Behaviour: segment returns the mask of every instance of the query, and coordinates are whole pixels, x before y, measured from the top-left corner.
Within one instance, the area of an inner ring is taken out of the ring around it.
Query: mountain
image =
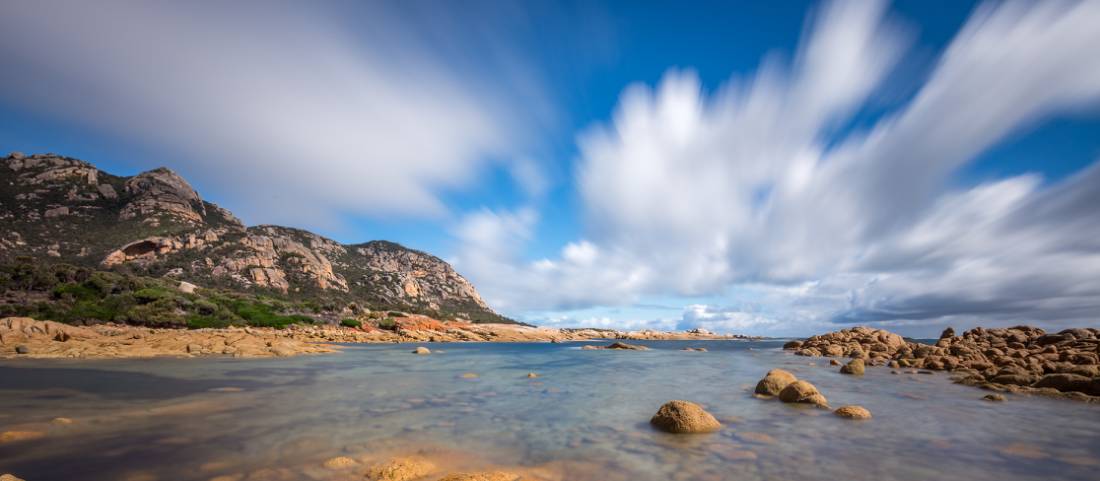
[[[0,161],[0,263],[29,259],[38,264],[64,264],[194,284],[201,287],[320,303],[420,313],[443,319],[466,319],[476,322],[513,322],[491,310],[472,285],[448,264],[437,257],[384,240],[348,245],[303,230],[272,225],[246,226],[228,210],[203,200],[187,181],[173,171],[162,167],[130,177],[113,176],[84,161],[51,154],[24,155],[14,152]]]

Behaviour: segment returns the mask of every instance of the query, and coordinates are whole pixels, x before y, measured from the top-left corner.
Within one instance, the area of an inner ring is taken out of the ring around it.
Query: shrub
[[[138,290],[133,293],[134,298],[140,303],[143,304],[150,303],[162,300],[170,300],[174,301],[177,296],[176,293],[165,288],[161,287],[147,287]]]
[[[344,319],[340,321],[341,326],[356,328],[360,328],[362,324],[359,320],[353,319],[347,318],[349,319]]]
[[[55,299],[70,299],[79,301],[96,299],[101,297],[98,290],[83,284],[69,283],[65,283],[53,288],[51,296]]]
[[[380,329],[391,330],[395,330],[397,326],[396,321],[392,318],[387,317],[378,321],[378,326]]]

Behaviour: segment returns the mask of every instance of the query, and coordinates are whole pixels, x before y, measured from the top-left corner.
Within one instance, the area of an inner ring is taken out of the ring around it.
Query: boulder
[[[855,405],[847,405],[839,408],[834,411],[834,414],[842,418],[855,419],[870,419],[872,416],[869,410],[861,406]]]
[[[431,354],[431,352],[429,348],[421,346],[420,346],[411,351],[411,352],[418,355],[426,355]]]
[[[1,475],[0,476],[0,481],[25,481],[21,478],[19,478],[11,474],[3,474]]]
[[[798,380],[793,374],[783,369],[772,369],[767,373],[765,377],[758,382],[755,389],[756,394],[772,396],[777,396],[785,387]]]
[[[857,375],[863,375],[865,371],[865,362],[861,359],[853,359],[848,363],[840,368],[840,373],[844,374]]]
[[[786,386],[779,394],[779,399],[786,403],[798,403],[811,404],[824,407],[827,407],[827,399],[810,383],[803,380],[797,380]]]
[[[605,349],[618,350],[648,350],[648,347],[637,345],[629,344],[621,342],[615,342],[605,347]]]
[[[1089,391],[1091,379],[1077,374],[1056,373],[1045,375],[1032,385],[1033,387],[1042,388],[1052,388],[1063,392],[1072,391],[1085,392]]]
[[[677,434],[713,432],[721,429],[721,424],[709,413],[698,404],[681,400],[673,400],[662,405],[650,421],[653,426],[663,431]]]
[[[955,336],[955,332],[953,328],[951,327],[947,327],[947,328],[943,330],[939,338],[940,340],[944,339],[951,338]]]
[[[28,346],[24,345],[19,345],[15,347],[15,352],[18,354],[23,355],[28,354],[30,353],[30,349]]]

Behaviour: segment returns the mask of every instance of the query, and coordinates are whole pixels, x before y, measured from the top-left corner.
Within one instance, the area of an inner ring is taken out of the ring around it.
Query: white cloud
[[[959,189],[951,178],[959,168],[1012,133],[1059,113],[1097,104],[1100,94],[1100,57],[1092,53],[1100,38],[1100,2],[1008,3],[982,6],[953,40],[914,99],[864,132],[851,133],[833,145],[836,128],[868,101],[903,52],[905,35],[883,20],[883,4],[876,2],[833,2],[822,13],[789,69],[767,63],[749,81],[734,79],[709,96],[691,72],[670,71],[654,90],[636,84],[625,91],[611,122],[582,134],[577,181],[590,226],[586,234],[595,262],[575,263],[575,243],[560,260],[547,260],[537,270],[517,266],[508,279],[522,278],[525,288],[506,296],[509,309],[632,303],[646,295],[724,295],[731,289],[757,285],[765,314],[690,305],[682,321],[747,327],[767,320],[806,326],[835,321],[944,322],[1094,322],[1100,306],[1100,241],[1095,206],[1100,204],[1100,167],[1050,187],[1032,174]],[[491,270],[472,276],[483,290],[496,292],[501,283]]]
[[[143,169],[166,163],[230,203],[246,220],[315,227],[344,215],[435,216],[447,212],[437,193],[470,185],[489,158],[511,158],[531,145],[532,131],[553,116],[543,88],[520,58],[491,37],[472,47],[482,53],[478,71],[463,63],[458,55],[443,55],[437,43],[458,44],[447,29],[463,28],[433,17],[435,11],[422,11],[420,20],[396,5],[277,2],[152,2],[117,0],[104,2],[15,0],[4,4],[0,22],[0,62],[5,66],[0,99],[30,111],[88,125],[132,142],[139,141],[176,154],[175,158],[149,159]],[[524,161],[519,168],[524,186],[538,190],[537,168]],[[417,36],[413,22],[434,22],[431,31]],[[512,101],[522,93],[523,105]]]

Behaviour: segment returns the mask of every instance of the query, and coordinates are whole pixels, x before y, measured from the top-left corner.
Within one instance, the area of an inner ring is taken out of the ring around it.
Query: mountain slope
[[[435,256],[381,240],[347,246],[304,230],[270,225],[246,227],[229,211],[206,201],[179,175],[163,167],[127,178],[104,173],[85,161],[49,154],[23,155],[15,152],[0,161],[0,261],[9,262],[28,257],[37,262],[67,263],[82,266],[189,282],[199,286],[266,294],[274,297],[371,308],[410,311],[446,319],[455,318],[484,322],[512,322],[491,310],[470,283],[445,262]]]

